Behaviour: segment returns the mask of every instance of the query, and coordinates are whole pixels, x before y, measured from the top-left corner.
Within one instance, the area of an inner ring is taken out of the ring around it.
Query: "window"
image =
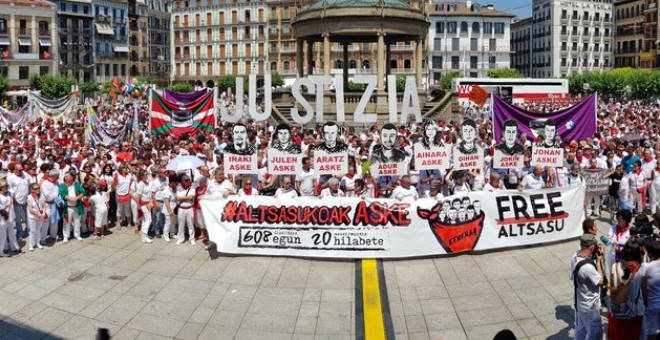
[[[436,33],[444,33],[445,29],[445,22],[436,22]]]
[[[491,51],[495,51],[497,50],[496,41],[498,40],[494,39],[489,39],[489,50]]]
[[[600,66],[599,63],[599,59],[594,59],[594,66],[598,67]]]
[[[459,69],[459,56],[452,56],[452,63],[451,68],[454,69]]]
[[[468,31],[468,26],[467,22],[461,22],[461,33],[467,33]]]
[[[470,50],[473,51],[478,51],[478,39],[476,38],[471,38],[470,41]]]
[[[477,69],[478,67],[478,57],[476,56],[471,56],[470,59],[470,68],[473,69]]]
[[[490,56],[489,59],[489,67],[490,69],[494,69],[496,66],[496,57],[494,56]]]
[[[493,32],[493,24],[490,22],[485,22],[483,25],[483,33],[488,34],[492,34]]]
[[[7,33],[7,23],[6,19],[0,19],[0,33]]]
[[[442,50],[442,39],[440,38],[435,38],[434,41],[434,49],[435,51],[439,51]]]
[[[29,78],[29,67],[27,66],[19,66],[19,79],[23,80]]]
[[[567,10],[562,10],[561,19],[566,19],[567,17]]]
[[[277,51],[277,43],[275,42],[271,42],[270,45],[271,48],[270,49],[272,53],[276,53]]]
[[[504,34],[504,23],[500,22],[496,23],[495,24],[495,34]]]
[[[567,43],[568,42],[564,41],[563,40],[561,50],[564,51],[568,50],[567,49]]]
[[[40,66],[40,73],[38,74],[43,75],[47,75],[49,72],[49,67],[47,66]]]
[[[457,23],[455,22],[448,22],[447,25],[447,33],[456,33],[457,29]]]
[[[39,24],[39,34],[42,35],[48,35],[49,33],[49,31],[48,26],[49,26],[48,22],[44,21],[40,21]]]
[[[84,14],[88,14],[89,12],[89,7],[87,6],[83,6],[83,12]]]
[[[288,61],[284,61],[283,68],[285,70],[289,70],[290,68],[290,62]]]
[[[22,35],[27,35],[27,21],[25,20],[20,20],[19,34]]]
[[[66,10],[66,3],[62,2],[61,4],[60,2],[60,10],[63,12],[67,11]]]
[[[78,6],[75,4],[73,4],[72,7],[72,11],[73,13],[77,13],[78,11]]]
[[[443,60],[442,56],[433,56],[432,59],[432,68],[437,69],[441,69]]]
[[[270,71],[276,71],[277,69],[277,62],[273,61],[272,63],[271,61],[270,67]]]
[[[459,38],[452,38],[452,51],[458,51],[459,49]]]
[[[564,67],[565,67],[567,63],[567,59],[566,58],[562,58],[561,61],[561,66]]]
[[[583,43],[583,49],[582,49],[585,53],[588,49],[588,43]]]
[[[479,33],[480,29],[480,26],[478,22],[473,22],[472,27],[472,33]]]

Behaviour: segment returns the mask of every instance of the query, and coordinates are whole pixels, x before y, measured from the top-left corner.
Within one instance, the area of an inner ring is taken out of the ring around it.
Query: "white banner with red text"
[[[302,197],[291,199],[278,199],[266,196],[246,197],[205,197],[200,201],[210,240],[216,244],[220,253],[337,258],[399,258],[440,255],[529,245],[571,239],[582,234],[581,224],[584,218],[585,186],[572,186],[565,188],[518,191],[482,191],[450,196],[441,200],[423,199],[408,203],[401,202],[391,199],[327,198]]]

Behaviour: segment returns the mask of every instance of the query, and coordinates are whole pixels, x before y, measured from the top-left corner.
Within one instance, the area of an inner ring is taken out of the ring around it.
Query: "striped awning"
[[[39,42],[40,46],[47,47],[48,47],[52,46],[51,41],[50,39],[39,39]]]
[[[32,43],[31,39],[25,38],[19,38],[19,45],[22,46],[31,46],[32,44]]]

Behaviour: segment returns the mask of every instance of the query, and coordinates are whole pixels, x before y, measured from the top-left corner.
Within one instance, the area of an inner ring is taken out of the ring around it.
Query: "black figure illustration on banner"
[[[233,132],[232,136],[233,140],[232,144],[225,148],[224,152],[237,155],[251,155],[255,154],[255,150],[254,146],[250,145],[249,140],[247,128],[244,124],[240,123],[236,123],[233,127]]]
[[[316,146],[316,150],[321,150],[331,154],[336,153],[340,153],[348,151],[347,145],[337,140],[340,134],[340,127],[336,123],[332,122],[325,122],[322,127],[322,133],[324,141]]]
[[[462,154],[466,155],[470,155],[477,154],[479,150],[477,143],[477,126],[475,121],[470,119],[465,119],[461,124],[461,142],[458,144],[457,149]]]
[[[509,156],[520,155],[524,155],[524,147],[517,141],[518,135],[518,125],[517,121],[513,120],[508,120],[504,122],[501,143],[495,146],[495,150],[501,151],[505,155]]]
[[[291,154],[301,154],[301,148],[292,140],[291,135],[291,127],[285,123],[281,123],[276,127],[271,139],[271,148],[275,149],[279,151]]]
[[[481,207],[481,203],[478,199],[473,201],[467,196],[462,197],[454,197],[451,201],[447,199],[434,205],[431,210],[422,209],[418,207],[418,215],[422,218],[427,220],[432,231],[441,246],[449,253],[454,253],[473,250],[478,242],[482,232],[485,214]]]
[[[425,120],[423,124],[423,131],[422,144],[426,149],[430,149],[434,147],[444,147],[444,143],[442,141],[442,136],[439,131],[439,128],[436,122],[432,120]]]
[[[398,134],[396,126],[390,123],[383,125],[380,131],[380,136],[381,144],[373,147],[371,158],[371,163],[394,163],[403,162],[406,157],[405,151],[399,147],[397,142],[398,138]]]
[[[544,138],[535,145],[543,148],[561,148],[561,143],[558,139],[557,134],[557,124],[555,120],[550,119],[550,120],[545,121],[543,131],[544,129]]]

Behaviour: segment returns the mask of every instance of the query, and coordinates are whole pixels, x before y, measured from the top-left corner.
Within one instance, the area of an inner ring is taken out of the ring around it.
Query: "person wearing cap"
[[[571,278],[574,284],[575,331],[574,339],[578,340],[595,339],[602,339],[602,325],[600,312],[601,308],[600,288],[603,283],[604,274],[601,264],[602,252],[597,243],[595,235],[588,233],[584,233],[580,238],[580,249],[574,256],[571,261]]]
[[[59,195],[66,203],[66,208],[62,214],[62,218],[64,219],[63,230],[63,242],[66,243],[71,235],[71,228],[73,225],[73,235],[77,240],[82,241],[81,232],[81,217],[85,215],[85,209],[83,206],[83,198],[85,194],[85,191],[79,182],[74,182],[74,179],[71,173],[66,173],[64,176],[64,183],[60,184],[59,189]]]
[[[58,223],[60,217],[58,211],[58,204],[65,204],[62,200],[58,200],[59,196],[59,188],[58,181],[60,174],[59,170],[51,169],[43,178],[41,185],[41,193],[44,197],[47,205],[45,211],[48,216],[48,223],[42,224],[41,237],[41,242],[45,243],[49,237],[57,241]]]

